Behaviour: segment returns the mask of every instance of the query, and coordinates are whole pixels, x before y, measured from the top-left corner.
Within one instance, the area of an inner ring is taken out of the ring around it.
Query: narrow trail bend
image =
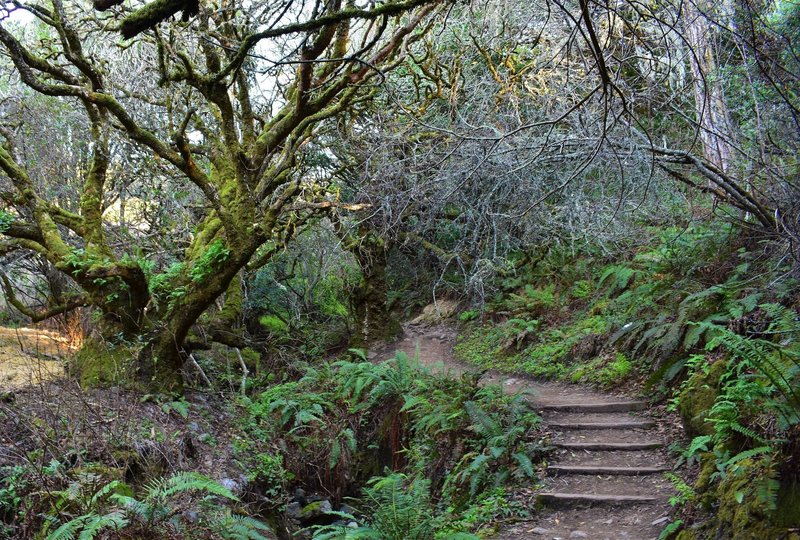
[[[593,390],[583,386],[539,381],[489,371],[481,381],[503,384],[508,392],[529,391],[535,407],[540,413],[556,454],[546,471],[545,488],[537,492],[536,499],[543,507],[532,510],[532,519],[506,525],[495,538],[501,540],[585,538],[595,540],[655,540],[669,519],[670,509],[668,499],[675,492],[662,473],[669,469],[664,447],[666,442],[659,434],[658,420],[649,415],[645,402]],[[413,357],[418,354],[421,364],[455,375],[474,369],[455,360],[453,353],[456,331],[447,327],[418,327],[407,325],[401,339],[370,354],[373,358],[384,360],[400,350]]]

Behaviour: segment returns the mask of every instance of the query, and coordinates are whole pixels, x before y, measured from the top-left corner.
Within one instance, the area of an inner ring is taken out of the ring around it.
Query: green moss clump
[[[800,527],[800,483],[792,482],[782,482],[778,494],[777,503],[775,513],[775,521],[778,526],[796,528]],[[799,540],[800,535],[796,535]]]
[[[763,460],[753,459],[744,459],[738,462],[735,469],[729,471],[721,481],[715,482],[717,467],[716,456],[712,453],[706,453],[701,456],[702,466],[695,487],[703,507],[709,514],[707,521],[690,530],[683,530],[676,539],[689,540],[711,538],[726,538],[746,540],[779,539],[800,540],[800,535],[789,531],[797,526],[800,515],[800,492],[793,484],[782,485],[777,497],[777,507],[770,509],[770,502],[761,495],[759,487],[769,473]]]
[[[67,371],[78,379],[82,388],[116,386],[124,386],[129,387],[133,385],[132,366],[137,356],[136,352],[133,348],[122,345],[113,346],[100,341],[92,340],[84,344],[80,351],[70,360]]]
[[[785,532],[777,529],[771,518],[773,514],[769,509],[767,503],[759,498],[752,488],[755,480],[763,475],[763,470],[751,458],[738,463],[740,470],[739,474],[730,474],[721,482],[716,491],[716,496],[719,501],[719,507],[715,515],[715,521],[717,525],[717,538],[728,538],[760,540],[771,538],[781,538]]]
[[[708,370],[699,369],[688,379],[685,389],[679,394],[679,404],[678,408],[687,432],[690,436],[709,435],[714,433],[713,425],[705,420],[718,395],[720,380],[726,369],[726,362],[719,361],[710,365]]]

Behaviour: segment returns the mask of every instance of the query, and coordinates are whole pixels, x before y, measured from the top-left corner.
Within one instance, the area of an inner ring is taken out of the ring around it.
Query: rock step
[[[620,420],[621,421],[603,422],[547,422],[546,425],[551,428],[570,429],[646,429],[655,427],[655,421],[641,420],[634,421]]]
[[[670,469],[666,467],[624,467],[602,466],[559,465],[552,465],[547,468],[548,474],[573,474],[596,475],[610,475],[635,476],[661,473]]]
[[[551,443],[555,446],[566,449],[573,450],[609,450],[632,451],[658,449],[663,447],[663,443],[655,441],[651,442],[596,442],[556,442]]]
[[[564,404],[560,404],[534,403],[538,409],[545,411],[564,412],[593,413],[607,413],[644,411],[647,407],[647,403],[643,401],[622,401],[618,402],[582,403]]]
[[[657,502],[660,498],[651,496],[631,495],[613,495],[582,493],[545,492],[537,495],[537,500],[542,503],[559,504],[607,504],[644,503],[644,504]]]

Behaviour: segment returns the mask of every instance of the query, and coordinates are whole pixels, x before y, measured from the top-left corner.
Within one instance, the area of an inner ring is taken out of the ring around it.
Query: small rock
[[[354,528],[352,529],[358,528],[358,523],[354,521],[349,521],[346,526],[349,528]]]
[[[222,486],[231,491],[234,492],[238,491],[239,487],[240,487],[238,482],[230,478],[224,478],[219,481]]]
[[[312,502],[302,507],[300,516],[302,520],[310,520],[332,511],[332,503],[328,500],[317,501]]]
[[[199,520],[199,513],[196,511],[190,510],[188,510],[184,512],[184,518],[190,523],[197,523]]]
[[[586,538],[588,537],[587,533],[584,532],[579,530],[575,530],[570,533],[569,538]]]
[[[652,522],[652,524],[653,526],[661,524],[669,520],[668,516],[664,516],[662,517],[657,519]]]
[[[356,510],[348,505],[344,504],[339,508],[339,512],[341,512],[347,514],[351,516],[355,516]]]
[[[367,358],[368,360],[372,360],[376,358],[378,355],[379,354],[375,351],[369,351],[367,354]]]
[[[545,535],[549,533],[549,530],[541,527],[536,527],[529,531],[530,533],[537,535]]]
[[[188,426],[190,430],[196,432],[200,430],[199,424],[198,423],[193,421],[194,422],[190,422]]]
[[[299,520],[301,516],[302,507],[301,503],[297,502],[292,502],[287,505],[285,513],[287,517],[292,520]]]

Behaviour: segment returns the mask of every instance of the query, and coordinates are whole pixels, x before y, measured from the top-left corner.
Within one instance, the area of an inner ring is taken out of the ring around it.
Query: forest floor
[[[502,540],[542,539],[649,540],[658,538],[673,511],[667,500],[676,492],[663,473],[671,468],[665,449],[678,421],[663,410],[626,395],[598,391],[585,386],[543,381],[488,370],[483,376],[481,382],[502,384],[508,392],[525,392],[541,415],[549,441],[556,449],[553,460],[541,473],[541,484],[513,494],[514,499],[524,501],[531,511],[531,518],[505,524],[495,538]],[[447,326],[430,327],[405,325],[403,336],[396,342],[370,353],[371,358],[378,360],[388,359],[399,349],[435,371],[458,376],[475,368],[458,361],[453,353],[457,330]]]

